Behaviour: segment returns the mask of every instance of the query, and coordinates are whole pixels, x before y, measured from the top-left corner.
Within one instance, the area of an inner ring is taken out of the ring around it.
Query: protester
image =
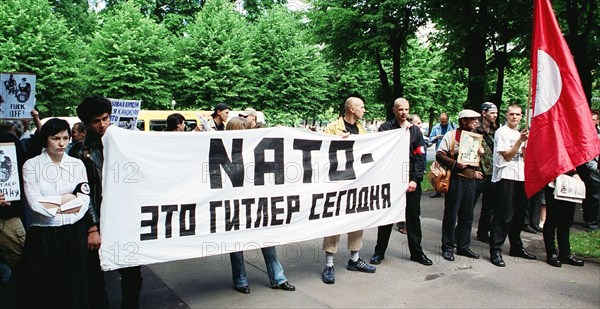
[[[442,113],[439,117],[439,123],[434,126],[431,131],[429,140],[432,144],[434,141],[436,145],[435,149],[437,153],[438,150],[443,136],[449,131],[455,130],[457,126],[449,121],[449,119],[446,113]],[[437,192],[431,194],[429,198],[434,198],[441,197],[441,193]]]
[[[449,189],[444,201],[444,212],[442,224],[442,257],[449,261],[454,261],[454,244],[458,255],[478,259],[479,255],[470,249],[476,186],[476,180],[481,180],[483,176],[480,170],[479,165],[475,166],[459,163],[458,158],[461,134],[466,131],[474,132],[478,125],[480,114],[472,110],[467,109],[461,111],[458,116],[459,120],[459,128],[455,131],[450,131],[445,134],[436,155],[436,160],[447,169],[452,171],[450,179]],[[480,146],[478,150],[479,155],[483,154],[483,147]],[[453,143],[455,148],[451,149]]]
[[[78,122],[73,125],[72,130],[71,142],[67,147],[67,148],[64,153],[68,153],[73,146],[74,145],[79,142],[81,142],[84,140],[87,133],[87,130],[83,122]]]
[[[21,199],[25,198],[22,194],[20,199],[15,201],[6,201],[4,194],[0,191],[0,263],[6,264],[11,270],[12,275],[18,273],[18,266],[24,245],[26,232],[25,227],[25,210]],[[10,169],[6,171],[9,175],[15,173],[14,168],[20,171],[25,161],[25,154],[20,140],[14,135],[3,131],[0,134],[0,143],[14,144],[16,155],[16,166],[13,161],[7,168]],[[22,188],[22,173],[19,173],[19,188]],[[12,128],[12,123],[8,126]]]
[[[176,131],[180,132],[185,131],[186,124],[185,123],[185,119],[183,115],[179,113],[173,113],[168,116],[166,120],[166,131]]]
[[[85,140],[73,146],[69,154],[74,157],[80,159],[85,164],[90,190],[90,204],[86,218],[88,237],[87,241],[89,252],[90,269],[88,273],[90,293],[90,305],[95,308],[108,308],[109,304],[104,282],[104,275],[100,267],[100,262],[98,252],[101,244],[100,233],[100,208],[102,200],[102,182],[103,150],[102,137],[110,124],[110,115],[112,111],[112,105],[108,99],[98,96],[92,96],[84,99],[77,109],[77,114],[89,130]],[[139,308],[139,296],[142,284],[141,270],[140,266],[118,269],[121,276],[122,308]]]
[[[508,234],[510,244],[509,255],[534,260],[536,256],[528,252],[524,247],[520,235],[524,220],[527,201],[524,186],[524,144],[527,140],[529,133],[526,129],[519,131],[518,126],[522,118],[522,111],[519,105],[513,104],[508,107],[506,115],[506,124],[497,130],[495,134],[494,161],[492,182],[496,183],[499,200],[492,219],[492,227],[490,239],[490,259],[493,265],[504,268],[505,264],[501,254],[503,245]]]
[[[211,118],[207,122],[207,126],[206,131],[220,131],[225,130],[225,124],[228,118],[230,109],[228,105],[224,103],[218,103],[214,108],[214,112],[212,113]]]
[[[344,104],[344,115],[337,120],[329,124],[324,131],[325,133],[343,137],[347,137],[351,134],[365,134],[366,132],[360,121],[366,112],[363,100],[356,97],[349,97]],[[347,233],[347,246],[350,251],[351,255],[346,268],[351,271],[358,271],[372,273],[376,272],[376,267],[368,264],[359,256],[359,251],[364,243],[362,242],[363,230]],[[334,254],[338,252],[340,235],[334,235],[323,238],[323,249],[325,252],[326,264],[322,274],[322,280],[324,283],[331,284],[335,283],[334,266]]]
[[[396,129],[409,131],[410,138],[409,159],[409,171],[408,176],[409,182],[406,195],[406,206],[405,210],[407,230],[408,243],[410,254],[410,259],[423,265],[429,266],[434,263],[424,254],[421,245],[422,235],[420,219],[420,211],[421,183],[426,166],[425,149],[423,135],[420,129],[417,125],[411,125],[408,120],[410,104],[405,98],[399,98],[394,101],[393,110],[395,118],[384,123],[379,127],[378,131],[396,130]],[[384,258],[388,245],[393,224],[378,226],[377,243],[373,255],[369,261],[373,264],[380,264]],[[404,167],[400,166],[397,168],[401,169]],[[412,121],[416,120],[414,116]]]
[[[570,241],[570,228],[573,224],[573,220],[575,211],[575,203],[561,200],[555,199],[554,194],[554,188],[547,186],[545,189],[546,209],[547,213],[543,231],[543,236],[547,257],[547,263],[552,266],[556,267],[560,267],[564,264],[579,266],[583,266],[584,262],[571,254]],[[579,180],[579,176],[573,171],[566,174]],[[555,246],[555,238],[558,244],[558,253]]]
[[[496,121],[498,114],[498,110],[495,104],[488,102],[484,102],[481,107],[481,123],[476,129],[476,133],[481,134],[483,138],[482,145],[484,152],[480,159],[480,168],[484,178],[477,180],[475,196],[475,205],[480,195],[482,196],[482,203],[478,225],[478,229],[476,234],[479,241],[489,244],[489,233],[490,233],[493,211],[497,202],[496,190],[494,184],[491,182],[493,167],[494,134],[496,130]]]
[[[295,287],[289,283],[286,277],[282,266],[278,259],[276,249],[274,246],[261,248],[271,286],[274,289],[280,289],[286,291],[295,291]],[[230,253],[230,257],[232,272],[232,277],[234,285],[234,289],[239,292],[245,294],[249,294],[250,290],[244,263],[243,251]],[[226,125],[226,131],[249,129],[251,128],[251,123],[247,121],[247,119],[240,117],[234,117]]]
[[[41,154],[27,161],[23,167],[24,191],[30,208],[33,214],[33,221],[26,240],[21,262],[22,273],[19,279],[19,292],[18,301],[23,308],[89,308],[89,302],[87,276],[88,269],[87,258],[87,226],[83,219],[89,204],[89,190],[84,164],[79,160],[64,154],[70,138],[69,124],[64,120],[53,118],[46,122],[40,130],[39,137],[44,148]]]
[[[600,173],[599,169],[600,165],[599,161],[600,157],[596,156],[595,158],[586,163],[586,168],[590,171],[589,180],[586,184],[586,198],[582,204],[584,212],[583,214],[584,226],[589,233],[598,229],[600,225]]]
[[[407,118],[408,122],[412,125],[416,125],[421,130],[422,122],[419,116],[415,114],[409,114]],[[405,221],[401,221],[397,223],[397,225],[398,231],[403,234],[407,234],[406,222]],[[426,154],[427,144],[424,139],[425,158],[426,160]]]
[[[266,127],[264,123],[258,121],[258,115],[255,109],[251,108],[247,108],[242,112],[240,113],[240,117],[244,118],[249,122],[250,128],[261,128]]]

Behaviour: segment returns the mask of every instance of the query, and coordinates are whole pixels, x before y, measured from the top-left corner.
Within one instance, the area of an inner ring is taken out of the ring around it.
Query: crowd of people
[[[31,113],[37,129],[34,136],[25,136],[16,122],[1,125],[0,142],[15,144],[22,191],[21,200],[8,202],[0,192],[0,278],[7,281],[11,273],[17,282],[18,307],[93,308],[109,308],[109,303],[98,253],[101,244],[100,209],[102,198],[103,136],[107,130],[112,109],[110,101],[100,96],[92,96],[84,99],[76,110],[81,122],[70,128],[66,121],[54,118],[41,125],[37,111]],[[509,255],[532,260],[538,258],[524,248],[520,235],[521,231],[542,232],[546,251],[546,263],[558,268],[564,264],[583,266],[584,262],[570,253],[569,232],[573,222],[575,203],[556,199],[551,183],[529,200],[524,193],[524,160],[526,151],[529,130],[520,127],[523,117],[522,108],[515,104],[508,106],[504,125],[497,127],[499,109],[494,103],[484,102],[480,112],[466,109],[457,114],[458,124],[451,123],[447,114],[440,114],[440,123],[431,130],[430,141],[436,143],[436,160],[451,172],[449,190],[445,193],[440,254],[446,261],[455,261],[454,254],[476,259],[481,258],[471,247],[475,203],[482,196],[482,205],[476,235],[476,240],[489,244],[490,262],[499,267],[507,266],[502,257],[502,247],[508,236],[510,246]],[[399,229],[406,234],[411,260],[425,266],[433,265],[421,247],[423,232],[421,228],[421,183],[426,170],[427,145],[420,129],[420,117],[410,113],[410,102],[403,97],[394,101],[392,110],[394,117],[379,126],[378,131],[407,130],[410,136],[408,182],[406,197],[405,222],[399,223]],[[383,262],[394,224],[378,226],[376,246],[368,263],[361,257],[363,231],[350,232],[347,236],[348,261],[345,269],[374,274],[377,265]],[[600,176],[597,155],[593,160],[565,174],[585,181],[587,195],[583,205],[586,228],[591,231],[597,229],[599,221]],[[264,123],[258,122],[256,109],[247,108],[237,117],[229,119],[229,105],[218,103],[209,121],[196,125],[199,131],[214,131],[264,128]],[[356,96],[345,100],[342,115],[325,128],[323,132],[345,138],[352,134],[367,134],[361,122],[366,112],[364,101]],[[118,269],[121,277],[122,308],[138,308],[143,281],[140,266]],[[274,246],[262,249],[271,288],[294,292],[295,288],[287,279]],[[322,248],[325,253],[325,263],[321,278],[326,285],[335,283],[334,256],[339,250],[340,235],[324,237]],[[230,256],[234,290],[249,295],[250,289],[245,269],[243,252],[233,252]],[[476,150],[478,158],[476,163],[459,163],[461,136],[472,133],[481,135],[481,145]],[[174,112],[166,119],[168,131],[185,131],[186,121],[183,115]],[[600,136],[599,113],[593,110],[592,117]],[[442,196],[436,192],[432,197]]]

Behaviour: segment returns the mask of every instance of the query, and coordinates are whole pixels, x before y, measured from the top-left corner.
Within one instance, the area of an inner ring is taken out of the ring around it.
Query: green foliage
[[[50,0],[49,2],[55,14],[61,15],[65,20],[72,33],[76,36],[82,39],[89,36],[89,34],[93,33],[97,27],[96,16],[91,10],[87,0]]]
[[[175,98],[179,105],[211,110],[216,103],[225,102],[235,109],[241,108],[251,102],[257,90],[255,86],[256,82],[252,80],[256,75],[256,69],[251,48],[251,37],[246,23],[241,15],[235,11],[230,3],[222,0],[208,1],[196,18],[186,31],[187,35],[177,40],[176,45],[176,57],[174,69],[177,73],[177,81],[173,88]]]
[[[27,72],[36,74],[37,78],[36,89],[37,109],[44,115],[57,115],[72,114],[72,108],[80,99],[81,82],[79,68],[82,64],[81,60],[82,56],[81,51],[82,43],[78,40],[74,39],[66,25],[64,19],[52,13],[51,9],[47,1],[27,0],[2,0],[0,4],[0,65],[0,71],[9,72]]]
[[[106,0],[107,10],[112,10],[119,7],[120,4],[127,2],[133,2],[138,6],[141,13],[155,21],[162,24],[166,28],[173,33],[177,34],[181,34],[189,24],[193,21],[195,14],[199,12],[204,4],[206,0]]]
[[[584,233],[579,233],[575,232],[570,234],[570,241],[572,253],[575,255],[600,259],[600,230],[596,230],[596,231]]]
[[[112,98],[129,99],[142,99],[142,108],[151,109],[169,107],[172,98],[170,90],[171,80],[169,75],[173,67],[172,55],[173,49],[169,39],[169,33],[164,27],[145,17],[139,12],[139,8],[132,3],[128,2],[107,13],[100,28],[91,41],[87,50],[88,57],[86,71],[89,92],[96,93]]]
[[[255,106],[267,112],[268,115],[286,114],[280,119],[289,119],[312,118],[322,111],[332,106],[329,97],[328,68],[319,51],[316,47],[306,43],[303,30],[298,16],[280,7],[275,7],[263,16],[261,16],[251,28],[254,59],[258,70],[255,81],[257,86],[257,90],[252,101]]]

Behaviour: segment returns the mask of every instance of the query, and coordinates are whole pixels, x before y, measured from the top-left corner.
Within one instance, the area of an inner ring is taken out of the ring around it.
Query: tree
[[[554,9],[558,17],[566,21],[561,25],[564,35],[574,59],[588,102],[591,105],[594,80],[598,80],[600,76],[600,63],[598,60],[600,56],[600,41],[598,38],[600,35],[600,30],[598,11],[598,0],[564,0],[560,1],[554,1]]]
[[[28,72],[36,74],[36,107],[42,114],[57,115],[73,114],[73,108],[81,99],[80,95],[82,85],[79,68],[82,64],[81,42],[73,37],[67,27],[63,18],[53,14],[50,6],[47,1],[27,0],[2,0],[0,4],[0,65],[0,71],[9,72]]]
[[[300,15],[296,15],[281,7],[275,7],[260,17],[252,27],[252,47],[257,70],[255,82],[258,90],[253,96],[253,104],[271,115],[286,114],[281,120],[291,119],[314,118],[318,112],[332,108],[332,103],[329,96],[328,67],[316,46],[309,44],[301,24]]]
[[[240,14],[234,10],[231,4],[222,0],[212,0],[207,2],[192,24],[188,27],[186,36],[179,38],[176,42],[176,59],[174,68],[177,75],[177,81],[173,87],[174,95],[179,105],[210,110],[215,104],[225,102],[236,108],[244,106],[253,100],[256,90],[255,83],[251,81],[255,76],[256,68],[253,64],[250,36],[246,22]]]
[[[49,2],[53,10],[54,14],[58,14],[62,16],[73,34],[78,37],[84,39],[91,36],[94,32],[97,25],[95,13],[92,12],[89,6],[88,0],[50,0]]]
[[[317,42],[325,44],[325,51],[330,59],[342,59],[346,61],[357,58],[370,60],[379,74],[381,99],[385,104],[385,110],[391,117],[391,108],[394,99],[404,94],[401,71],[402,59],[409,38],[414,37],[418,28],[426,23],[424,2],[416,0],[384,0],[361,2],[357,2],[345,0],[314,0],[309,14],[310,24],[317,38]],[[386,69],[385,60],[391,60],[391,66]]]
[[[141,13],[159,23],[164,25],[165,28],[176,34],[181,34],[184,29],[193,21],[195,14],[199,12],[206,1],[204,0],[132,0],[139,7]],[[131,1],[131,0],[107,0],[107,9],[111,10],[123,3]]]
[[[128,1],[106,14],[101,27],[90,42],[87,52],[89,56],[86,67],[86,74],[89,91],[113,98],[130,99],[141,99],[143,108],[152,109],[170,106],[172,98],[170,90],[169,76],[174,64],[171,58],[173,50],[168,31],[164,27],[145,17],[139,11],[139,7]]]

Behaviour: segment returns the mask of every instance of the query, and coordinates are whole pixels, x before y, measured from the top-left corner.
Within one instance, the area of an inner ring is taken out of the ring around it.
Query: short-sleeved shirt
[[[524,159],[522,154],[523,142],[521,145],[516,155],[509,161],[505,160],[500,152],[504,152],[510,150],[520,138],[520,132],[505,125],[498,129],[495,134],[494,143],[494,161],[492,178],[492,182],[497,182],[503,179],[519,181],[524,181]]]

